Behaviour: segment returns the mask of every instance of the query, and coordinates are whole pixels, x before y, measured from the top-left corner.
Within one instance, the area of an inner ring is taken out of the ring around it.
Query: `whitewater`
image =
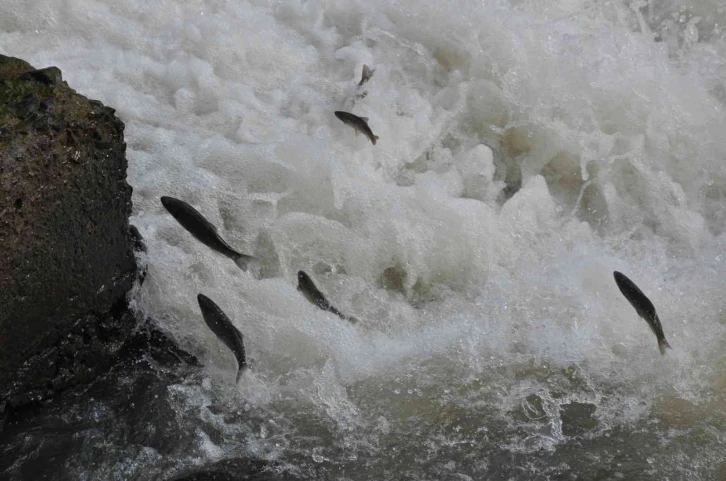
[[[66,461],[76,479],[169,479],[185,468],[231,458],[262,457],[301,479],[384,480],[615,479],[722,480],[726,475],[726,8],[720,0],[480,0],[424,1],[58,0],[5,0],[0,3],[0,51],[41,67],[57,65],[72,88],[115,109],[125,128],[134,209],[132,219],[149,248],[139,259],[148,272],[144,285],[133,288],[131,303],[141,319],[151,319],[205,366],[163,393],[175,407],[171,421],[184,430],[171,455],[127,438],[88,438],[93,448]],[[187,201],[206,216],[234,248],[261,259],[257,277],[199,243],[166,212],[158,199],[165,194]],[[200,292],[216,301],[243,334],[252,369],[236,386],[234,356],[204,325],[196,298]],[[672,350],[660,356],[653,333],[616,288],[614,270],[628,275],[655,304]],[[336,308],[361,320],[355,326],[313,306],[296,290],[298,270],[306,270]],[[376,145],[334,117],[337,109],[368,117]],[[368,82],[357,88],[364,63],[376,70]]]

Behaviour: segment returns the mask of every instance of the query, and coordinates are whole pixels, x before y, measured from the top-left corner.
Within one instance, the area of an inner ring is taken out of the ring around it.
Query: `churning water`
[[[299,477],[354,480],[640,479],[726,479],[726,13],[722,0],[552,0],[408,1],[74,0],[4,0],[0,5],[0,48],[37,66],[59,65],[71,87],[116,109],[126,126],[130,183],[134,188],[134,222],[148,242],[148,278],[132,302],[204,363],[205,369],[164,391],[185,434],[172,458],[142,443],[132,450],[120,441],[99,442],[92,463],[73,458],[67,462],[78,479],[164,479],[185,466],[251,455],[273,460]],[[179,197],[201,210],[232,245],[263,260],[259,280],[197,242],[161,207],[161,195]],[[215,300],[244,334],[253,371],[235,387],[235,359],[204,325],[195,297],[200,292]],[[661,357],[653,335],[616,288],[611,271],[620,270],[634,280],[656,305],[672,350]],[[297,270],[307,270],[335,306],[361,320],[354,326],[309,304],[295,289]],[[379,141],[375,146],[334,117],[335,109],[366,116]],[[363,63],[376,69],[370,81],[357,90]]]

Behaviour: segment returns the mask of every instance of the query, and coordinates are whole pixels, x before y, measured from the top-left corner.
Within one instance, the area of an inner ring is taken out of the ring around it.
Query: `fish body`
[[[332,313],[344,320],[347,320],[354,324],[358,322],[356,318],[344,315],[327,301],[323,293],[317,288],[312,280],[305,272],[301,270],[297,273],[298,283],[297,288],[306,298],[311,303],[321,309]]]
[[[216,336],[220,340],[233,352],[238,363],[238,370],[236,382],[239,382],[240,378],[247,367],[245,350],[243,340],[243,336],[217,304],[207,297],[200,293],[197,298],[205,323]]]
[[[637,286],[636,284],[623,274],[614,270],[614,278],[617,285],[621,292],[634,308],[639,316],[646,321],[658,340],[658,346],[661,354],[665,354],[666,348],[671,348],[664,335],[663,329],[655,308],[653,304]]]
[[[362,133],[368,137],[374,146],[379,138],[378,136],[374,135],[367,123],[369,119],[366,117],[359,117],[351,113],[342,111],[335,111],[335,116],[345,124],[353,128],[357,134],[358,132]]]
[[[198,240],[207,246],[233,260],[242,270],[247,270],[247,264],[255,258],[241,253],[237,251],[221,238],[215,226],[211,223],[199,212],[187,203],[173,197],[163,196],[160,201],[170,214],[191,234]]]
[[[375,70],[376,69],[371,70],[368,66],[364,64],[362,68],[362,72],[361,79],[358,85],[359,87],[361,86],[370,79],[373,74]]]

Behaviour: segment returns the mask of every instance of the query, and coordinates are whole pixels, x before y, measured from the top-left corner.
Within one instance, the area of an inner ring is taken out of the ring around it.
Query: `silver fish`
[[[362,68],[362,72],[361,79],[358,85],[359,87],[369,80],[375,71],[375,69],[371,70],[368,66],[364,64]]]
[[[238,383],[247,366],[243,336],[217,304],[207,297],[200,293],[197,298],[205,323],[214,334],[232,351],[236,358],[238,363],[238,372],[236,378]]]
[[[357,323],[359,321],[355,317],[347,316],[343,314],[328,302],[324,295],[315,285],[311,278],[302,270],[297,273],[298,283],[297,288],[306,298],[311,303],[321,309],[332,313],[344,320],[347,320],[353,324]]]
[[[379,137],[374,135],[367,123],[369,119],[366,117],[359,117],[351,113],[342,111],[335,111],[336,117],[346,124],[354,129],[356,133],[361,132],[369,138],[374,146]]]
[[[240,253],[234,249],[225,241],[219,235],[215,226],[211,223],[199,212],[187,203],[173,197],[163,196],[160,201],[170,214],[190,233],[198,240],[207,246],[231,259],[242,269],[246,271],[249,263],[255,259],[254,257]]]
[[[653,304],[637,286],[627,277],[618,271],[614,271],[614,278],[617,285],[623,295],[635,309],[638,315],[646,321],[658,340],[658,346],[662,355],[666,353],[666,348],[671,348],[664,335],[662,326]]]

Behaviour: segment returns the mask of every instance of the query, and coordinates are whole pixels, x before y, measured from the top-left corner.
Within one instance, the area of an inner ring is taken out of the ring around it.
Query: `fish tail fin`
[[[238,267],[244,271],[249,271],[254,277],[258,279],[260,278],[261,262],[259,259],[252,256],[242,254],[233,260]]]
[[[373,135],[371,139],[373,145],[376,145],[376,141],[380,138],[377,136]]]
[[[248,369],[248,368],[247,364],[242,364],[238,369],[237,375],[236,378],[236,382],[238,385],[241,378]]]
[[[666,348],[671,349],[673,349],[671,347],[665,338],[662,338],[658,340],[658,345],[661,355],[665,355],[666,352]]]

